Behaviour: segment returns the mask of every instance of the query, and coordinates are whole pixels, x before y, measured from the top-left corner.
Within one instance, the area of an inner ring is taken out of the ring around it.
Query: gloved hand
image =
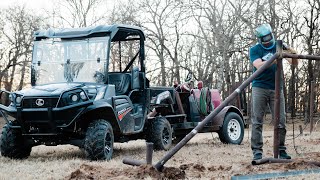
[[[297,54],[297,51],[292,48],[287,49],[293,54]]]
[[[272,59],[271,58],[274,54],[273,53],[269,53],[265,55],[261,58],[264,62],[265,61]]]
[[[283,50],[288,51],[293,54],[297,54],[296,50],[295,50],[289,46],[287,45],[289,44],[283,43]]]
[[[298,59],[292,58],[293,59],[289,58],[288,59],[287,58],[288,62],[294,66],[297,66],[298,64]],[[297,54],[297,51],[290,47],[286,50],[286,51],[292,54]]]
[[[287,44],[283,42],[283,50],[288,50],[290,48]]]

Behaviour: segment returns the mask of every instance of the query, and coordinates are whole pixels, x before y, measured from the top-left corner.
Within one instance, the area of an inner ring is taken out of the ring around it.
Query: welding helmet
[[[268,50],[272,49],[275,45],[275,40],[274,35],[273,35],[271,26],[268,24],[261,24],[263,25],[258,26],[255,31],[255,34],[257,38],[259,43],[264,49]]]

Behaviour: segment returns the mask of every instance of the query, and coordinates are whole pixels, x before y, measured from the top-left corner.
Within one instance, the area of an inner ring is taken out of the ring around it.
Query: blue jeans
[[[251,117],[252,123],[251,146],[254,155],[258,153],[262,153],[263,151],[263,138],[262,134],[263,124],[263,120],[266,110],[267,109],[269,104],[273,119],[274,119],[274,112],[275,94],[275,90],[266,89],[257,87],[253,87],[252,90],[252,101],[253,105],[252,112],[252,119]],[[279,135],[280,142],[279,146],[279,150],[286,150],[285,144],[286,128],[285,104],[284,99],[283,91],[281,89],[280,98],[280,112]]]

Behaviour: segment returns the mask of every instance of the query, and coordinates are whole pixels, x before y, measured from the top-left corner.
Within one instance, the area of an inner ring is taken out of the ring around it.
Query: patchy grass
[[[320,133],[318,129],[311,134],[307,128],[304,133],[295,138],[295,148],[293,145],[293,138],[292,124],[288,124],[288,129],[287,142],[288,152],[297,161],[287,164],[267,164],[256,166],[251,166],[252,155],[250,147],[250,136],[249,129],[245,129],[245,136],[241,145],[230,145],[221,143],[216,133],[210,133],[198,134],[184,147],[167,162],[163,173],[159,173],[152,168],[147,166],[133,167],[122,163],[123,157],[128,157],[139,160],[145,160],[145,140],[130,141],[129,143],[115,143],[114,158],[110,161],[89,161],[85,159],[84,154],[78,147],[68,145],[51,147],[43,146],[33,147],[31,155],[28,159],[22,160],[12,160],[4,157],[0,157],[0,179],[168,179],[175,178],[202,179],[230,179],[231,176],[271,172],[281,172],[291,170],[299,170],[317,168],[316,166],[305,163],[305,161],[320,161],[320,149],[318,144],[320,143]],[[273,128],[266,122],[264,134],[264,157],[273,157]],[[286,179],[320,179],[320,174],[307,175],[294,177],[289,177]],[[153,155],[153,161],[156,162],[165,155],[166,151],[156,151]],[[299,127],[295,124],[295,137],[299,132]]]

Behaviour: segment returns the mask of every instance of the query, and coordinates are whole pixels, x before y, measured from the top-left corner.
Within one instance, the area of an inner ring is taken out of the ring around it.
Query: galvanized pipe
[[[265,158],[258,160],[254,160],[252,161],[252,165],[259,165],[269,163],[285,163],[298,162],[296,161],[291,159],[287,159],[271,158]],[[308,164],[313,165],[320,167],[320,162],[314,161],[304,161]]]
[[[316,168],[318,169],[299,170],[291,170],[282,172],[266,173],[257,174],[241,175],[232,176],[231,179],[232,180],[240,180],[257,179],[275,179],[282,178],[290,176],[300,176],[308,174],[318,174],[320,173],[320,169]],[[289,179],[291,178],[286,178]]]
[[[226,106],[235,98],[236,98],[238,94],[240,94],[242,90],[248,86],[253,80],[270,66],[274,61],[276,59],[279,57],[279,53],[277,53],[272,56],[270,60],[266,61],[266,63],[258,69],[246,80],[232,93],[212,112],[201,122],[188,134],[174,147],[161,159],[155,164],[155,168],[160,171],[163,169],[163,165],[176,153],[192,138],[208,123]]]

